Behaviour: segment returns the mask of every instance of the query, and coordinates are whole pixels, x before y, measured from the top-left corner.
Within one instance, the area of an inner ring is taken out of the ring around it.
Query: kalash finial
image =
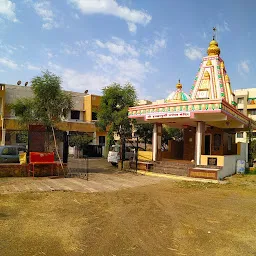
[[[180,83],[180,79],[179,79],[177,84],[176,85],[177,90],[178,89],[182,89],[182,84]]]
[[[216,27],[213,27],[213,39],[210,43],[207,51],[208,56],[216,55],[220,55],[220,48],[218,47],[218,43],[215,39],[216,33],[216,29],[217,31]]]
[[[213,27],[213,40],[215,40],[216,34],[216,29],[217,31],[216,27]]]

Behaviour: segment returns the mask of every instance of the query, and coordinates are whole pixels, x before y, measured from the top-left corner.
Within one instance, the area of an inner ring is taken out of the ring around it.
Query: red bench
[[[29,166],[29,174],[32,173],[34,178],[35,169],[35,165],[50,165],[51,167],[51,174],[53,177],[53,173],[54,167],[55,166],[59,165],[59,163],[54,161],[54,152],[48,152],[50,153],[42,152],[30,152],[29,155],[30,159]]]

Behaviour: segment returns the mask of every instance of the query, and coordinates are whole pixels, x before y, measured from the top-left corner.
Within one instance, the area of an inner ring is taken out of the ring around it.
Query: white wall
[[[230,176],[236,173],[236,166],[237,160],[243,160],[248,161],[248,148],[247,143],[241,143],[241,151],[240,155],[234,155],[224,156],[224,165],[222,169],[218,172],[218,179],[222,179],[225,177]]]

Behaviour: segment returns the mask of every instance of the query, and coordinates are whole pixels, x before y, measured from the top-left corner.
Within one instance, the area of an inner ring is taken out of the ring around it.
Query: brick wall
[[[1,164],[0,167],[0,177],[25,177],[29,176],[28,171],[28,165],[12,164]],[[52,175],[51,170],[51,166],[49,165],[37,165],[39,166],[35,166],[35,177],[45,177],[50,176]],[[59,175],[63,175],[63,172],[61,166],[56,167],[56,165],[53,170],[53,175],[56,176],[59,174]],[[64,166],[65,170],[65,174],[66,172],[66,166]],[[32,176],[32,172],[30,175]]]

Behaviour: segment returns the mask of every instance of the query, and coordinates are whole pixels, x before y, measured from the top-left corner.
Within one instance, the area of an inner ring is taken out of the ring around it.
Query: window
[[[80,111],[72,110],[71,111],[71,119],[74,119],[79,120],[80,118]]]
[[[97,120],[97,113],[96,112],[92,112],[92,120]]]
[[[256,104],[256,98],[248,98],[248,102],[247,100],[248,104]]]
[[[256,132],[252,132],[252,137],[256,137]]]
[[[243,104],[244,102],[244,98],[238,98],[238,104]]]
[[[220,150],[221,145],[222,141],[221,134],[214,134],[214,151],[216,151]]]
[[[99,136],[99,145],[101,146],[105,146],[105,136]]]
[[[239,110],[242,114],[243,113],[243,109],[238,109],[238,112]]]
[[[237,132],[237,138],[243,138],[243,132],[239,132],[238,134]]]
[[[250,109],[249,111],[248,109],[248,114],[252,115],[256,115],[256,109]]]

